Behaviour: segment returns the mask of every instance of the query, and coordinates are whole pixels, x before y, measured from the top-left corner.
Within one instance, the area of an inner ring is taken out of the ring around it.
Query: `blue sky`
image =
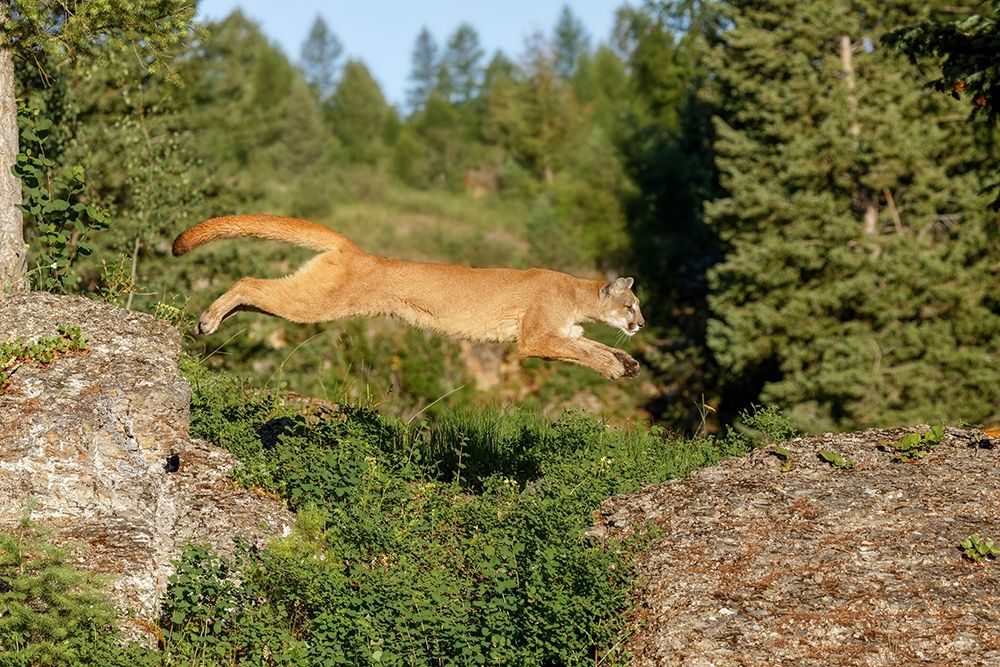
[[[514,59],[522,52],[525,39],[538,30],[550,35],[563,5],[568,4],[585,26],[594,44],[609,39],[615,12],[627,0],[469,0],[465,2],[437,0],[202,0],[199,4],[199,19],[221,19],[238,7],[249,17],[261,25],[265,34],[282,48],[292,60],[298,61],[301,46],[316,15],[321,15],[343,44],[346,56],[363,60],[381,86],[388,100],[395,105],[404,103],[413,44],[422,26],[427,26],[441,47],[459,24],[466,21],[476,29],[488,59],[498,48]]]

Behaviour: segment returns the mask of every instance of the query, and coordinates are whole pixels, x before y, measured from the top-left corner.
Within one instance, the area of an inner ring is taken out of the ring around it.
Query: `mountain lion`
[[[226,317],[240,310],[255,310],[301,323],[326,321],[355,316],[393,316],[418,327],[461,339],[503,342],[516,341],[520,355],[567,361],[591,368],[610,379],[637,376],[640,365],[625,352],[583,337],[582,323],[598,320],[632,336],[645,324],[637,299],[631,290],[633,278],[618,278],[610,282],[580,279],[561,272],[539,269],[470,268],[458,265],[404,261],[367,254],[343,235],[318,224],[292,218],[264,215],[237,215],[210,219],[183,232],[172,244],[175,257],[212,240],[241,237],[254,237],[292,243],[323,251],[286,278],[268,280],[244,277],[205,310],[194,330],[201,334],[212,334]]]

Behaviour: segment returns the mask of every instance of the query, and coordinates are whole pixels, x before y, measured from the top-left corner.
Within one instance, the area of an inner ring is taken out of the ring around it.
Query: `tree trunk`
[[[840,39],[839,49],[847,92],[848,109],[851,122],[849,130],[855,141],[855,148],[859,146],[861,128],[857,118],[858,112],[858,103],[854,92],[855,86],[855,74],[853,64],[853,46],[849,36],[843,34]]]
[[[850,119],[849,131],[854,139],[854,146],[856,150],[860,148],[861,127],[858,118],[858,102],[855,93],[855,72],[853,64],[853,45],[849,36],[843,34],[840,39],[839,49],[847,91],[847,100]],[[868,191],[864,196],[863,230],[866,235],[873,238],[878,237],[878,223],[879,211],[876,197]],[[876,246],[872,252],[877,257],[881,250]]]
[[[10,172],[18,154],[19,136],[15,95],[15,80],[12,53],[7,49],[0,48],[0,294],[12,291],[24,291],[28,289],[25,275],[26,259],[26,250],[23,238],[23,223],[21,211],[15,206],[22,201],[20,181]],[[6,19],[9,6],[8,2],[0,0],[0,26]]]

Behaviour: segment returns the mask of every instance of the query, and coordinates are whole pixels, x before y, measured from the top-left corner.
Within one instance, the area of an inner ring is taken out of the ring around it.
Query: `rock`
[[[171,325],[153,317],[82,298],[32,293],[7,297],[0,305],[0,342],[19,337],[31,339],[54,334],[61,323],[78,325],[87,339],[87,352],[63,354],[46,366],[31,363],[19,366],[0,395],[0,530],[14,527],[29,508],[32,520],[52,529],[55,543],[77,543],[80,566],[111,575],[110,592],[117,603],[145,619],[155,619],[175,559],[187,543],[207,544],[224,553],[232,550],[235,535],[257,544],[288,531],[293,517],[280,503],[234,486],[228,474],[236,461],[225,451],[189,437],[189,384],[178,374],[179,334]]]
[[[964,559],[958,543],[972,533],[1000,542],[1000,447],[974,431],[951,429],[925,459],[903,464],[877,446],[883,442],[897,442],[905,432],[925,432],[927,427],[805,437],[782,445],[790,452],[789,465],[767,448],[695,472],[690,477],[606,500],[590,535],[620,538],[652,521],[665,533],[642,557],[640,602],[625,633],[634,665],[784,665],[1000,664],[1000,561],[978,564]],[[822,448],[855,462],[855,468],[836,469],[817,455]]]

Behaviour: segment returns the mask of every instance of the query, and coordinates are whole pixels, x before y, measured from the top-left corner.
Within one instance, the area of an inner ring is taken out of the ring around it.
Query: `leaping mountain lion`
[[[365,252],[345,236],[319,224],[293,218],[265,215],[238,215],[212,218],[181,233],[171,248],[175,257],[216,239],[251,237],[288,242],[322,251],[289,276],[278,279],[243,278],[210,305],[201,316],[194,331],[205,335],[216,331],[222,320],[240,310],[256,310],[303,324],[360,316],[387,316],[458,339],[517,343],[520,355],[567,361],[588,367],[610,379],[637,376],[640,364],[626,352],[583,337],[582,323],[600,321],[632,337],[644,324],[638,300],[632,291],[633,278],[624,276],[611,281],[580,279],[565,273],[542,269],[474,268],[450,264],[416,262],[380,257]]]

